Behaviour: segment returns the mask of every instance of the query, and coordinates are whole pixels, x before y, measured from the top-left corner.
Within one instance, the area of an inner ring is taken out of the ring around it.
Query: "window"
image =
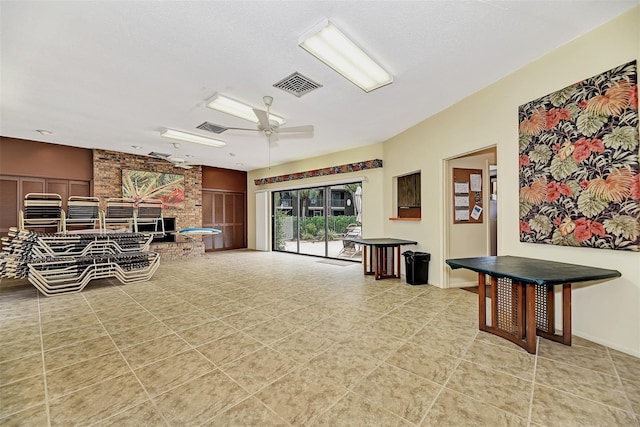
[[[397,218],[421,218],[421,173],[417,172],[411,174],[397,177]]]

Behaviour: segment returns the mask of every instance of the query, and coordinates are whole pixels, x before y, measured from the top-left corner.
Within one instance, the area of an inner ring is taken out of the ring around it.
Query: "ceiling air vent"
[[[281,89],[298,97],[300,97],[305,94],[323,86],[304,76],[297,72],[294,73],[285,78],[272,86]]]
[[[155,152],[150,152],[148,155],[152,157],[161,159],[165,159],[171,156],[170,154],[161,153]]]
[[[220,134],[225,131],[229,129],[228,128],[208,122],[205,122],[201,124],[196,128],[203,130],[217,134]]]

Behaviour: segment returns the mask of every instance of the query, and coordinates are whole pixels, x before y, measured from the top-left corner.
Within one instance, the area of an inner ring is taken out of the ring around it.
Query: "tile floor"
[[[571,348],[542,339],[534,356],[505,341],[477,330],[477,296],[461,290],[444,290],[431,286],[409,286],[401,280],[376,281],[363,275],[360,263],[341,266],[318,262],[317,258],[286,254],[236,251],[211,254],[184,261],[163,261],[152,281],[125,286],[114,280],[96,281],[80,293],[44,298],[26,281],[4,280],[0,283],[0,425],[47,426],[95,425],[104,426],[285,426],[289,425],[340,426],[640,426],[640,360],[577,337]]]

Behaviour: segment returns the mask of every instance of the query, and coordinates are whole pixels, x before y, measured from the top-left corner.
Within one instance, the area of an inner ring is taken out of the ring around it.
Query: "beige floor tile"
[[[270,410],[262,403],[257,399],[250,397],[207,422],[203,426],[217,427],[218,426],[250,426],[273,427],[284,427],[289,425],[276,414]]]
[[[331,408],[312,421],[310,425],[316,427],[324,426],[329,427],[343,427],[392,426],[408,427],[412,425],[405,420],[381,408],[377,405],[353,393],[349,393]]]
[[[266,345],[270,344],[283,338],[299,330],[297,327],[282,320],[274,318],[243,330],[243,332],[255,339]]]
[[[304,330],[301,330],[271,344],[270,347],[292,359],[298,362],[305,362],[324,351],[334,343],[330,340],[325,338]]]
[[[599,371],[611,375],[615,375],[615,370],[610,358],[603,356],[602,352],[591,348],[576,346],[568,346],[545,339],[539,339],[537,352],[538,356],[571,364],[576,366]]]
[[[22,337],[18,334],[11,340],[7,339],[0,341],[0,361],[7,361],[21,358],[25,356],[39,353],[42,349],[41,340],[39,334],[29,334]]]
[[[107,335],[103,335],[96,338],[84,341],[76,342],[69,345],[44,352],[45,363],[47,370],[53,370],[85,360],[110,353],[115,352],[117,349],[112,340]]]
[[[245,311],[230,315],[224,318],[224,322],[239,330],[245,329],[267,321],[273,319],[273,317],[267,314],[257,310],[252,309]]]
[[[182,339],[176,335],[172,334],[151,340],[122,350],[123,355],[133,369],[152,363],[165,358],[191,349],[191,347]]]
[[[369,325],[371,329],[379,331],[393,337],[403,339],[409,338],[420,329],[421,325],[412,322],[408,322],[403,320],[388,316],[384,316]]]
[[[486,404],[485,400],[476,400],[457,392],[445,388],[438,397],[427,415],[420,426],[428,427],[459,427],[457,426],[482,427],[488,426],[497,427],[527,427],[527,422],[526,418],[521,418],[492,406]]]
[[[170,424],[180,426],[199,425],[226,410],[247,397],[247,393],[219,370],[215,370],[194,379],[155,398],[156,404]]]
[[[585,347],[595,350],[599,350],[605,352],[607,351],[605,346],[601,345],[580,337],[578,337],[574,335],[573,337],[572,335],[572,346],[576,346]]]
[[[99,326],[99,321],[95,314],[82,314],[84,315],[69,317],[65,317],[61,319],[52,321],[42,321],[42,334],[49,334],[80,327],[93,326]]]
[[[564,363],[545,359],[540,357],[537,362],[535,382],[538,384],[564,391],[578,396],[629,411],[630,407],[624,391],[616,376],[608,375],[600,372],[577,367]]]
[[[119,348],[122,349],[144,342],[167,335],[173,334],[174,332],[161,322],[156,322],[150,324],[141,326],[137,325],[130,329],[112,334],[111,337]]]
[[[109,353],[109,354],[86,360],[55,370],[47,371],[47,387],[50,399],[54,399],[63,395],[108,379],[114,377],[130,372],[130,370],[122,357],[119,353]]]
[[[632,356],[622,354],[618,352],[614,352],[611,356],[617,372],[620,377],[625,379],[634,381],[640,383],[640,359]]]
[[[483,331],[479,331],[475,339],[476,342],[480,342],[506,348],[515,351],[523,352],[524,353],[528,353],[525,349],[512,342],[508,340],[493,334]]]
[[[284,375],[296,365],[295,361],[269,348],[262,348],[256,351],[221,367],[220,369],[234,380],[246,390],[253,393]]]
[[[31,355],[21,358],[3,362],[0,363],[0,386],[26,378],[36,376],[41,376],[43,373],[42,358],[42,354],[35,353]]]
[[[446,386],[448,388],[489,404],[526,419],[528,415],[533,383],[483,366],[463,361],[456,369]]]
[[[111,335],[116,334],[132,328],[150,324],[159,321],[150,313],[145,311],[126,315],[112,319],[103,319],[102,321],[104,326]]]
[[[173,330],[177,332],[207,323],[217,319],[204,311],[195,311],[168,318],[162,319],[163,323]]]
[[[97,338],[106,335],[104,328],[100,324],[84,327],[82,326],[74,329],[70,329],[46,335],[43,335],[42,339],[44,348],[45,351],[69,345],[75,344],[80,342]]]
[[[415,424],[419,423],[424,416],[441,389],[439,385],[391,365],[384,364],[371,373],[354,388],[354,392],[374,402],[381,407]]]
[[[515,376],[530,381],[533,379],[533,370],[535,362],[535,356],[528,353],[510,349],[505,347],[488,344],[476,340],[469,348],[462,358],[468,361]]]
[[[303,425],[338,401],[347,392],[346,388],[340,386],[325,378],[305,369],[299,369],[289,373],[254,395],[286,421],[293,425]]]
[[[418,345],[411,343],[406,343],[388,358],[385,362],[400,368],[413,373],[421,377],[442,385],[444,385],[457,366],[460,360],[449,355],[428,347]]]
[[[573,425],[590,426],[633,426],[635,422],[632,414],[612,407],[607,406],[563,392],[536,384],[534,394],[532,410],[532,422],[551,427],[556,426],[561,427]]]
[[[231,315],[246,311],[251,309],[251,307],[245,304],[232,300],[230,300],[211,306],[206,307],[202,309],[209,314],[217,318],[221,319]]]
[[[392,337],[378,330],[366,329],[362,331],[357,331],[357,334],[341,341],[339,344],[347,346],[355,351],[370,355],[376,359],[383,360],[398,349],[405,341],[399,338]]]
[[[0,419],[14,413],[19,412],[27,408],[40,405],[45,402],[45,395],[44,384],[42,375],[24,379],[1,386],[0,387]]]
[[[470,334],[461,335],[432,327],[429,323],[413,335],[408,342],[428,348],[432,348],[455,357],[459,357],[466,353],[473,341],[474,336]]]
[[[218,366],[224,365],[257,350],[263,346],[262,344],[242,332],[238,332],[200,346],[196,348],[212,362]]]
[[[416,323],[423,324],[431,320],[437,316],[438,312],[434,311],[425,310],[421,307],[417,307],[405,304],[398,307],[389,312],[388,311],[388,315],[402,320]]]
[[[178,335],[188,342],[190,345],[197,346],[226,336],[237,332],[237,330],[225,322],[218,320],[215,320],[190,328],[179,331]]]
[[[622,379],[624,389],[632,407],[633,411],[636,414],[640,415],[640,382],[631,381],[626,379]]]
[[[147,399],[146,395],[138,382],[132,374],[127,374],[108,380],[53,400],[50,403],[51,425],[56,426],[85,425],[97,422],[120,412],[129,407],[135,406]]]
[[[38,406],[27,409],[10,415],[5,418],[0,418],[0,424],[4,427],[42,426],[48,426],[48,419],[46,406],[43,404]]]
[[[96,427],[122,427],[126,426],[135,427],[154,427],[167,425],[163,418],[150,401],[147,401],[142,404],[126,410],[111,417],[101,421],[94,425]]]
[[[136,375],[140,380],[151,396],[156,396],[170,389],[215,369],[215,366],[195,350],[190,350],[144,366],[135,370]]]
[[[304,366],[319,375],[347,388],[355,384],[381,363],[379,359],[377,359],[370,355],[358,351],[346,344],[337,344],[309,361]]]
[[[304,307],[297,310],[286,313],[278,317],[279,318],[298,327],[304,328],[311,323],[317,322],[330,316],[330,313],[327,313],[325,309],[320,309],[317,307]]]
[[[161,320],[168,319],[180,315],[188,315],[194,313],[199,313],[200,311],[198,308],[191,304],[186,302],[179,302],[177,301],[173,304],[169,305],[151,309],[149,310],[153,316]]]
[[[273,301],[267,304],[256,307],[256,311],[257,310],[272,316],[277,317],[290,312],[295,311],[302,308],[303,304],[296,303],[287,299]]]

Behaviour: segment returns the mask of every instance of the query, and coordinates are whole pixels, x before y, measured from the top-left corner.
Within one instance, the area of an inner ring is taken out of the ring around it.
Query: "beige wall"
[[[364,188],[363,229],[366,237],[389,236],[420,241],[416,250],[431,252],[430,283],[440,286],[447,272],[445,224],[448,215],[445,188],[447,180],[446,160],[493,146],[497,146],[498,180],[498,254],[508,254],[616,269],[623,273],[620,279],[573,286],[573,328],[574,334],[640,357],[640,253],[520,243],[518,235],[518,106],[578,81],[640,57],[640,6],[633,10],[556,50],[436,115],[403,132],[385,143],[251,172],[248,177],[249,247],[255,247],[255,191],[309,184],[315,180],[295,181],[278,185],[258,187],[253,185],[253,179],[376,158],[384,159],[384,168],[353,175],[370,177]],[[418,170],[422,173],[422,222],[392,221],[394,205],[393,177]]]

